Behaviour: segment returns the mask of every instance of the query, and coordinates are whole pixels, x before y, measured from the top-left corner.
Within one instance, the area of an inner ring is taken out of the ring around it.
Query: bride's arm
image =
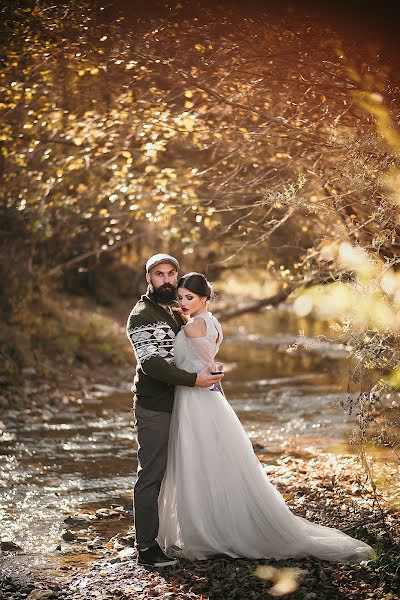
[[[196,318],[190,320],[184,327],[185,336],[189,345],[198,358],[201,360],[204,365],[211,365],[214,360],[214,347],[211,341],[206,336],[206,324],[203,318]]]
[[[215,346],[206,335],[207,327],[203,318],[196,318],[191,320],[184,326],[184,330],[187,342],[196,356],[203,364],[203,368],[199,374],[209,375],[209,368],[214,364]],[[201,387],[209,387],[220,382],[223,377],[223,374],[219,375],[213,375],[213,381],[207,385],[200,385],[199,383],[195,383]]]
[[[196,318],[188,321],[184,327],[186,337],[191,338],[200,338],[206,336],[206,324],[203,318]]]

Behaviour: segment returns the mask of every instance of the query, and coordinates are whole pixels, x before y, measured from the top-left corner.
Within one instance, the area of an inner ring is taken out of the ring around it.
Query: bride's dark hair
[[[195,294],[203,297],[207,297],[208,301],[212,295],[212,288],[210,283],[203,274],[195,272],[190,272],[179,279],[177,286],[178,288],[182,287],[187,289]]]

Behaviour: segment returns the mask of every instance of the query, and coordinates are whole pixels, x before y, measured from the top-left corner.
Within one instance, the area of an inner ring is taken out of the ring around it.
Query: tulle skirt
[[[231,557],[266,558],[284,559],[282,558],[313,556],[324,560],[357,562],[374,557],[370,546],[335,529],[315,524],[293,514],[276,488],[271,484],[254,452],[250,441],[236,414],[222,393],[203,389],[177,386],[170,432],[167,470],[160,490],[159,503],[160,524],[158,542],[168,555],[200,560],[223,554]]]

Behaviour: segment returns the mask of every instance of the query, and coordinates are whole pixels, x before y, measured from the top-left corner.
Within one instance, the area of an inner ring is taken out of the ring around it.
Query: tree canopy
[[[382,194],[379,178],[395,161],[375,135],[371,115],[360,107],[359,93],[369,93],[368,101],[380,105],[382,92],[394,106],[395,93],[376,46],[367,51],[355,41],[341,40],[327,21],[293,10],[278,16],[267,11],[260,18],[239,16],[234,9],[204,7],[184,2],[168,5],[157,17],[122,10],[124,5],[72,1],[63,3],[37,2],[11,3],[3,9],[3,36],[1,86],[1,166],[4,269],[15,279],[14,261],[25,265],[23,279],[37,283],[72,269],[82,273],[110,255],[134,268],[150,248],[171,249],[216,275],[221,269],[256,265],[278,270],[289,280],[302,279],[320,257],[320,245],[339,236],[393,252],[393,207]]]

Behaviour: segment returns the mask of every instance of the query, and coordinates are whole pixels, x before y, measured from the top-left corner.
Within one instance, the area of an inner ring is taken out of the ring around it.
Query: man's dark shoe
[[[160,547],[156,546],[152,546],[146,550],[139,550],[137,562],[138,565],[154,567],[162,567],[176,564],[178,560],[169,557],[162,551]]]

